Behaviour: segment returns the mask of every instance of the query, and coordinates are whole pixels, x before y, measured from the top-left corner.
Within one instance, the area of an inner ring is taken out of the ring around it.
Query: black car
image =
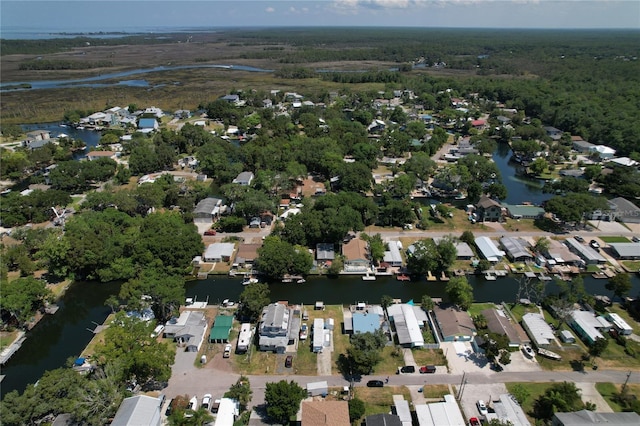
[[[369,387],[382,387],[384,386],[384,382],[380,380],[371,380],[367,382],[366,386]]]
[[[285,362],[285,367],[287,368],[291,368],[292,366],[293,356],[290,355],[286,357]]]
[[[402,366],[404,367],[399,368],[399,373],[407,374],[408,373],[415,373],[416,368],[414,367],[416,366]]]
[[[584,238],[579,235],[575,235],[574,238],[576,240],[579,242],[584,243]]]

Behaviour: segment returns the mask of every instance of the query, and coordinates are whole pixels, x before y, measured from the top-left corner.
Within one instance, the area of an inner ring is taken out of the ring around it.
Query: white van
[[[155,338],[162,334],[165,328],[165,326],[163,325],[158,325],[154,330],[152,334],[151,335],[152,338]]]

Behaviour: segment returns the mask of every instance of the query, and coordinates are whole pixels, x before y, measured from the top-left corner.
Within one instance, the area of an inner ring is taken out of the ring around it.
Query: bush
[[[352,398],[354,399],[349,400],[348,404],[349,408],[349,413],[350,421],[353,422],[361,418],[365,413],[365,403],[361,400],[357,398]]]

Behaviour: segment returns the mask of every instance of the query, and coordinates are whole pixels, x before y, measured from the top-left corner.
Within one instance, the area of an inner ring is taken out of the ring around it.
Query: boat
[[[301,278],[297,280],[296,283],[301,284],[306,282],[307,281],[303,278]]]
[[[258,279],[250,275],[249,276],[245,276],[245,277],[242,282],[242,285],[247,285],[258,282]]]
[[[561,355],[558,354],[549,350],[544,349],[542,348],[538,348],[537,353],[538,351],[538,354],[547,358],[555,360],[560,360],[562,359]]]
[[[404,274],[398,274],[396,277],[397,280],[400,281],[410,281],[410,277],[408,275]]]
[[[527,357],[532,359],[535,357],[535,353],[532,348],[528,345],[523,345],[522,349],[524,353]]]
[[[362,276],[362,280],[367,281],[372,281],[376,280],[376,279],[375,275],[370,275],[369,272],[368,270],[364,276]]]
[[[485,272],[485,277],[484,275],[485,280],[490,281],[496,281],[497,279],[497,275],[492,271],[489,271]]]

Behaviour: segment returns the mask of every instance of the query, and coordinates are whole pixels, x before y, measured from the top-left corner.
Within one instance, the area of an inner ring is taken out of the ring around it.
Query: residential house
[[[545,214],[544,208],[538,206],[530,205],[517,205],[501,204],[506,210],[508,216],[513,219],[535,219],[540,218]]]
[[[227,315],[218,315],[215,319],[212,327],[210,331],[209,342],[212,343],[228,343],[229,341],[230,330],[231,330],[233,323],[233,316]]]
[[[519,347],[522,343],[529,342],[529,340],[523,332],[519,332],[519,325],[513,323],[507,316],[503,310],[495,309],[487,309],[480,312],[486,320],[489,331],[498,334],[507,336],[510,347]]]
[[[376,414],[367,416],[364,421],[363,426],[403,426],[402,422],[398,416],[393,414],[381,413],[383,414]]]
[[[165,327],[163,331],[163,337],[168,338],[172,338],[180,344],[184,346],[188,344],[194,345],[199,349],[204,339],[204,335],[207,327],[207,322],[203,311],[185,310],[179,314],[178,318],[172,318],[165,323]]]
[[[490,401],[493,409],[493,413],[488,413],[486,420],[490,421],[495,418],[503,424],[508,424],[514,426],[529,426],[531,425],[524,411],[520,405],[511,394],[500,394],[498,400]]]
[[[533,256],[529,250],[529,244],[524,240],[519,238],[513,237],[502,237],[500,240],[500,244],[504,249],[508,258],[514,262],[524,262],[533,260]]]
[[[437,304],[433,310],[437,330],[433,330],[439,333],[443,341],[471,341],[477,331],[470,315],[465,311],[458,310],[452,306],[448,306]]]
[[[142,113],[142,114],[147,115],[152,115],[156,118],[159,119],[163,117],[164,113],[161,109],[154,106],[145,109]]]
[[[577,241],[573,238],[568,238],[564,240],[564,244],[574,253],[580,257],[584,263],[588,265],[595,264],[602,264],[606,263],[606,259],[598,252],[590,246],[584,245]]]
[[[424,339],[422,334],[422,330],[428,321],[425,311],[419,306],[415,306],[412,304],[392,304],[387,309],[389,317],[395,328],[398,342],[401,346],[411,348],[424,346]]]
[[[640,208],[630,201],[622,197],[616,197],[608,201],[613,219],[625,223],[640,223]]]
[[[402,247],[402,243],[399,241],[389,241],[388,244],[389,250],[384,252],[383,261],[385,263],[392,267],[401,267],[403,262],[402,256],[400,250]]]
[[[639,165],[638,161],[633,160],[628,157],[620,157],[616,158],[613,158],[609,159],[609,163],[612,163],[618,166],[631,167],[635,167]]]
[[[453,243],[456,249],[457,257],[458,260],[470,260],[475,255],[471,247],[467,243],[458,240],[454,240]],[[436,244],[438,244],[445,238],[441,237],[434,237],[433,239]]]
[[[291,317],[291,310],[285,303],[272,303],[263,309],[261,321],[259,328],[259,349],[262,351],[272,351],[278,353],[284,353],[289,342],[289,332]]]
[[[255,177],[253,173],[248,171],[244,171],[246,172],[242,172],[231,182],[237,184],[244,186],[250,186],[254,178]]]
[[[461,413],[460,408],[453,395],[448,394],[444,396],[444,401],[425,404],[417,404],[414,406],[417,419],[417,424],[420,426],[467,426],[467,424]]]
[[[162,398],[153,397],[145,395],[136,395],[124,399],[121,404],[111,422],[111,426],[129,426],[133,425],[140,426],[159,426],[162,424],[161,407],[163,402]]]
[[[380,329],[382,322],[383,318],[379,313],[372,311],[367,310],[365,311],[357,311],[352,314],[352,326],[350,329],[345,326],[345,331],[352,331],[353,334],[358,334],[370,332],[373,333]]]
[[[263,245],[259,243],[257,244],[251,243],[240,243],[238,249],[235,260],[235,263],[239,264],[250,265],[254,263],[258,256],[257,250]]]
[[[480,199],[476,205],[476,213],[479,221],[484,222],[484,221],[497,222],[501,221],[502,217],[502,207],[500,203],[490,198],[485,195],[483,195]]]
[[[615,155],[616,150],[607,146],[601,145],[594,145],[594,146],[590,148],[590,152],[593,153],[597,153],[600,158],[603,159],[610,159],[614,157]]]
[[[90,151],[86,156],[86,157],[88,161],[92,161],[96,160],[100,158],[106,158],[115,159],[117,153],[113,151]]]
[[[215,420],[212,426],[233,426],[240,412],[239,403],[237,400],[223,397],[220,400]]]
[[[367,132],[370,133],[379,133],[385,130],[387,124],[383,121],[378,119],[374,119],[367,128]]]
[[[235,243],[213,243],[208,246],[203,256],[203,260],[206,262],[230,262],[234,252],[235,248]]]
[[[220,99],[232,104],[237,105],[240,103],[240,99],[239,95],[235,94],[227,94],[229,95],[222,96]]]
[[[333,243],[318,243],[316,246],[316,261],[333,261],[335,258],[335,251]]]
[[[208,197],[201,200],[196,206],[193,212],[193,217],[194,223],[211,223],[218,219],[222,211],[222,200],[217,198],[212,197]]]
[[[637,426],[640,422],[640,415],[634,412],[599,412],[587,410],[583,410],[575,412],[555,412],[552,419],[552,426],[583,426],[596,425],[619,426]]]
[[[545,126],[544,129],[548,136],[552,138],[554,140],[558,140],[562,137],[563,131],[551,126]]]
[[[580,153],[587,153],[591,152],[591,151],[595,145],[586,141],[582,140],[582,138],[578,136],[572,136],[572,144],[573,150],[574,150]]]
[[[493,263],[499,262],[505,254],[505,252],[499,249],[493,241],[489,237],[481,236],[483,237],[478,237],[474,240],[477,248],[485,259]]]
[[[349,411],[348,403],[345,401],[306,401],[302,402],[301,412],[301,426],[350,426]]]
[[[527,313],[522,318],[522,326],[529,336],[533,344],[538,348],[548,348],[555,340],[554,332],[546,321],[543,315],[539,313]]]
[[[610,243],[609,245],[617,259],[632,260],[640,260],[640,243],[634,243]]]
[[[347,272],[365,272],[369,270],[371,263],[368,257],[367,243],[363,240],[359,238],[353,238],[348,242],[343,244],[342,249],[342,253],[345,258],[344,263],[344,270]]]
[[[607,330],[611,329],[612,325],[603,316],[597,316],[591,312],[587,311],[575,310],[570,313],[568,322],[569,326],[588,344],[593,344],[598,339],[605,339],[601,332]]]
[[[154,118],[140,118],[138,122],[138,127],[139,131],[147,133],[150,132],[154,131],[159,129],[159,125],[157,120]]]

